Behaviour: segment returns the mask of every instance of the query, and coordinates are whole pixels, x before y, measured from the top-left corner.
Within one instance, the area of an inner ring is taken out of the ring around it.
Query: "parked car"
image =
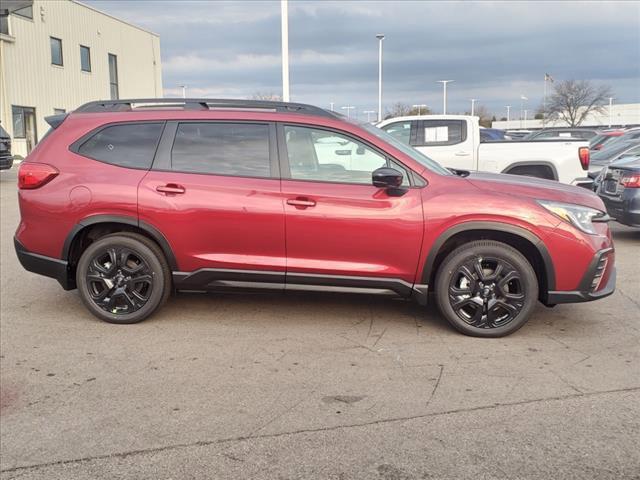
[[[459,115],[425,115],[391,118],[377,125],[404,143],[413,147],[446,167],[461,170],[473,170],[529,176],[554,180],[569,184],[591,186],[592,180],[588,178],[589,150],[587,141],[571,139],[544,142],[536,141],[529,142],[520,140],[506,141],[481,142],[478,117]]]
[[[508,136],[504,130],[489,128],[480,128],[479,135],[480,133],[480,142],[512,140],[510,139],[512,138]]]
[[[52,130],[21,164],[18,179],[21,218],[14,242],[20,263],[29,271],[55,278],[66,289],[76,288],[89,311],[104,321],[123,324],[139,322],[158,310],[173,290],[265,289],[269,291],[316,290],[391,295],[414,299],[424,306],[431,291],[444,317],[462,333],[491,338],[510,334],[526,323],[538,300],[547,305],[595,300],[611,294],[615,286],[614,250],[603,203],[592,191],[553,182],[510,175],[454,173],[372,125],[354,123],[332,112],[304,104],[239,100],[159,99],[151,109],[149,100],[117,100],[89,103],[64,116],[48,117]],[[349,168],[335,162],[344,143],[358,145]]]
[[[626,156],[632,156],[638,154],[640,151],[640,139],[623,142],[618,141],[610,143],[607,147],[600,151],[594,153],[591,157],[591,162],[589,171],[589,175],[591,178],[595,178],[605,166]]]
[[[560,139],[568,138],[589,140],[594,137],[599,133],[597,129],[579,128],[547,128],[530,133],[522,139],[524,140],[530,141],[539,140],[544,140],[562,138]]]
[[[598,186],[597,193],[603,201],[610,216],[614,218],[619,222],[629,226],[640,227],[640,153],[632,157],[628,156],[611,164],[603,170]]]
[[[589,147],[591,151],[598,151],[602,149],[607,143],[616,138],[624,134],[624,131],[620,130],[615,130],[611,131],[600,132],[597,136],[591,138],[590,141]]]
[[[6,132],[2,126],[0,126],[0,170],[9,169],[13,166],[13,158],[11,152],[11,140],[10,135]]]

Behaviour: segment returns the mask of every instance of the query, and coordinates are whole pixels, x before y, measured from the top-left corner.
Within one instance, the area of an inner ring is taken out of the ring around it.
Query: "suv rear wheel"
[[[157,310],[168,298],[171,288],[171,280],[170,271],[163,253],[154,242],[143,236],[135,233],[122,232],[105,236],[89,245],[83,253],[77,266],[76,281],[83,303],[95,316],[110,323],[127,324],[140,322]]]
[[[468,243],[451,252],[444,260],[437,274],[435,290],[440,311],[455,328],[465,334],[480,337],[500,337],[512,333],[524,325],[535,306],[538,296],[538,285],[535,273],[531,265],[522,254],[510,246],[497,241],[481,240]]]

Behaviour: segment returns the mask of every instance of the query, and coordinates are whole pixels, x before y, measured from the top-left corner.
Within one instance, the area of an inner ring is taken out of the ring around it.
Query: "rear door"
[[[182,288],[205,286],[242,286],[245,281],[262,281],[283,287],[285,266],[284,217],[276,152],[275,125],[261,122],[185,121],[168,122],[152,168],[139,185],[139,219],[156,227],[164,234],[175,254],[179,270],[183,272],[199,272],[194,275],[174,275],[177,281],[183,281]]]
[[[287,289],[305,285],[380,288],[409,293],[415,277],[423,234],[423,214],[420,188],[410,185],[409,170],[385,156],[382,152],[342,132],[296,125],[279,125],[279,149],[283,166],[282,192],[285,201],[287,260]],[[395,195],[372,185],[372,171],[383,166],[390,166],[401,171],[404,177],[404,190]],[[349,165],[345,166],[339,153],[327,148],[328,140],[351,145],[354,152]]]
[[[416,134],[416,148],[445,167],[467,170],[474,168],[474,145],[473,132],[467,128],[467,121],[463,119],[430,119],[418,121],[418,126]]]

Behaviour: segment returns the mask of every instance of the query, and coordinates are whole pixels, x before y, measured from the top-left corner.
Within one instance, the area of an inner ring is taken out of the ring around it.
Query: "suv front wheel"
[[[532,266],[522,254],[512,247],[499,241],[481,240],[468,243],[456,249],[445,258],[437,274],[435,290],[439,309],[445,317],[457,330],[468,335],[483,337],[500,337],[512,333],[524,325],[534,309],[538,296],[538,282]]]
[[[77,266],[76,281],[81,298],[86,307],[97,317],[110,323],[127,324],[140,322],[157,310],[168,298],[171,288],[171,280],[170,271],[163,253],[155,243],[142,235],[128,232],[121,232],[103,237],[89,245],[83,253]]]

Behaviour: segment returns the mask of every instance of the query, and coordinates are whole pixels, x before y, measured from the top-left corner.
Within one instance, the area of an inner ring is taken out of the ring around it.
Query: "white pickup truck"
[[[571,139],[532,141],[513,140],[480,142],[479,117],[459,115],[423,115],[419,116],[398,117],[385,120],[377,126],[446,167],[461,170],[475,170],[498,173],[508,173],[557,180],[563,183],[586,186],[592,184],[587,174],[589,165],[589,144],[587,140]]]

